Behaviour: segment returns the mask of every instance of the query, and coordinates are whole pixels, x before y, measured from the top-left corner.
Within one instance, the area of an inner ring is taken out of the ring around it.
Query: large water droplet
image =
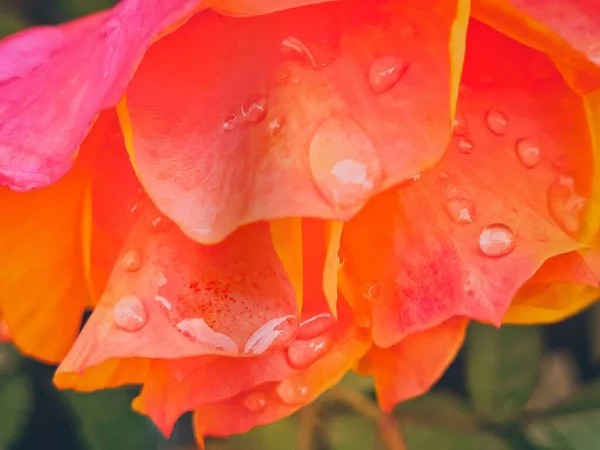
[[[289,346],[287,350],[287,357],[289,365],[293,368],[300,370],[306,369],[316,361],[324,356],[331,348],[333,342],[331,338],[328,334],[323,334],[310,340],[296,342]]]
[[[491,132],[497,135],[501,135],[505,134],[508,126],[508,117],[504,113],[500,111],[495,109],[490,109],[486,115],[486,124]]]
[[[265,118],[267,113],[266,98],[263,96],[258,95],[254,95],[249,98],[242,104],[241,109],[243,115],[246,120],[250,122],[256,123],[261,121]]]
[[[460,224],[465,224],[474,223],[475,216],[473,204],[468,200],[464,198],[450,198],[446,203],[446,210],[452,220]]]
[[[314,180],[323,195],[332,205],[343,208],[355,206],[367,200],[380,187],[383,176],[382,167],[373,143],[358,124],[347,116],[337,116],[329,119],[318,128],[311,142],[309,152],[309,161]]]
[[[224,118],[223,123],[222,125],[224,130],[229,131],[236,129],[239,121],[238,115],[230,114]]]
[[[377,300],[380,294],[380,286],[377,284],[370,284],[364,289],[363,293],[363,297],[368,300],[372,301]]]
[[[518,158],[523,165],[527,168],[532,168],[538,165],[541,159],[541,151],[539,145],[535,139],[531,138],[523,139],[516,142],[515,149]]]
[[[243,353],[250,354],[260,354],[264,353],[268,350],[278,348],[287,344],[294,336],[298,329],[297,317],[289,315],[271,320],[259,327],[250,337],[246,343]]]
[[[282,52],[288,56],[298,56],[310,62],[312,66],[316,68],[317,66],[315,59],[312,54],[309,50],[301,40],[293,36],[289,36],[283,40],[281,44]]]
[[[148,320],[147,312],[141,300],[136,295],[125,295],[116,302],[113,311],[113,319],[116,326],[127,332],[134,332],[139,330],[144,327]]]
[[[244,405],[249,412],[255,413],[259,413],[265,410],[267,405],[267,398],[264,392],[252,392],[245,397],[244,401]]]
[[[400,58],[393,56],[386,56],[375,59],[371,64],[368,75],[369,84],[374,93],[379,94],[384,92],[392,88],[397,83],[407,70],[409,66],[409,62]]]
[[[141,255],[139,251],[135,249],[130,249],[123,254],[121,258],[121,263],[125,271],[130,272],[134,272],[138,271],[141,267]]]
[[[469,154],[473,152],[474,147],[474,143],[470,140],[465,138],[462,138],[457,141],[457,147],[460,152],[465,154]]]
[[[574,178],[566,176],[560,176],[553,182],[548,191],[548,209],[550,214],[558,225],[568,234],[575,236],[579,229],[581,219],[581,215],[585,207],[586,199],[578,195],[575,190]]]
[[[464,136],[468,134],[469,130],[468,123],[464,115],[460,113],[456,113],[453,124],[453,131],[455,135],[460,136]]]
[[[332,313],[320,313],[304,321],[300,324],[297,339],[304,340],[313,338],[320,335],[336,323],[336,320]]]
[[[231,354],[236,354],[239,352],[236,344],[229,336],[215,331],[207,325],[204,319],[199,317],[181,320],[174,326],[180,333],[189,339],[198,343],[206,345],[216,350],[222,351]]]
[[[290,405],[298,405],[306,403],[310,398],[310,390],[304,378],[301,374],[297,374],[281,381],[276,388],[276,393],[283,403]]]
[[[480,249],[486,256],[493,257],[501,257],[509,254],[514,250],[516,243],[516,239],[513,231],[507,226],[499,223],[497,224],[493,224],[483,229],[480,235],[479,242]]]

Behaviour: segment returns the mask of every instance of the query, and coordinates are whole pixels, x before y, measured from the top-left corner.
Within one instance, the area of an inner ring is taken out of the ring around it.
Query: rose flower
[[[317,397],[352,369],[373,377],[382,409],[426,392],[449,365],[461,345],[469,319],[493,324],[554,322],[579,311],[598,298],[598,269],[600,104],[600,11],[594,0],[548,1],[518,0],[345,0],[326,2],[303,0],[124,0],[113,9],[65,25],[29,29],[0,43],[0,181],[1,227],[0,316],[17,346],[26,354],[61,364],[54,380],[58,387],[87,391],[129,384],[144,385],[133,408],[149,416],[167,436],[181,413],[194,410],[196,436],[235,434],[289,415]],[[94,310],[80,334],[79,329],[84,308]]]

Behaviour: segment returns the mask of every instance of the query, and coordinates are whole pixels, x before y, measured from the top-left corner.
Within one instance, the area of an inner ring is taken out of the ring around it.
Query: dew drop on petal
[[[344,253],[340,250],[339,249],[337,256],[337,262],[338,270],[342,268],[345,263],[345,257]]]
[[[182,335],[195,342],[206,345],[216,350],[223,351],[230,354],[238,354],[238,348],[236,344],[229,336],[215,331],[207,325],[203,318],[196,317],[182,320],[176,323],[175,327]]]
[[[172,305],[170,301],[166,298],[163,296],[156,295],[158,296],[155,296],[155,301],[156,301],[160,304],[161,308],[168,312],[172,311]]]
[[[317,66],[315,59],[312,54],[303,42],[299,39],[292,36],[290,36],[282,40],[281,47],[282,51],[285,55],[290,56],[298,56],[305,59],[310,62],[312,66],[316,68]]]
[[[519,160],[526,168],[533,168],[538,165],[541,159],[541,151],[539,145],[535,139],[531,138],[518,140],[515,146],[516,153]]]
[[[173,223],[170,219],[157,212],[155,214],[149,215],[148,220],[148,226],[151,231],[156,232],[163,232],[168,230],[172,227]]]
[[[461,113],[456,113],[453,123],[453,131],[455,135],[460,136],[466,136],[469,132],[468,123],[464,115],[460,114]]]
[[[272,137],[275,137],[280,134],[285,123],[285,119],[282,117],[275,119],[269,123],[268,128],[269,131]]]
[[[367,286],[363,292],[363,297],[368,300],[372,301],[376,300],[379,296],[380,292],[380,286],[377,284],[372,284],[368,286]]]
[[[474,146],[474,144],[470,139],[462,138],[457,141],[457,147],[460,152],[465,154],[469,154],[473,152]]]
[[[400,80],[407,70],[409,66],[409,62],[400,58],[393,56],[384,56],[376,59],[371,63],[368,74],[368,79],[370,87],[375,94],[380,94],[390,89]]]
[[[321,335],[307,341],[299,341],[292,344],[287,348],[287,359],[290,366],[295,369],[300,370],[306,369],[316,361],[324,356],[331,349],[333,342],[331,336],[328,334],[321,334]]]
[[[501,135],[505,134],[508,126],[508,117],[502,112],[496,109],[492,109],[487,112],[485,120],[487,126],[491,132],[497,135]]]
[[[499,223],[490,225],[482,230],[479,240],[479,245],[481,250],[486,256],[493,257],[501,257],[509,254],[514,250],[516,243],[516,239],[513,231],[507,226]]]
[[[332,313],[320,313],[304,321],[300,324],[297,339],[303,339],[301,340],[310,339],[319,336],[333,326],[336,322],[336,320]]]
[[[301,374],[297,374],[281,381],[275,388],[276,393],[282,402],[288,405],[300,405],[306,403],[310,398],[310,390],[304,378]]]
[[[559,176],[552,184],[548,191],[548,211],[557,224],[567,233],[573,236],[577,234],[580,224],[581,216],[586,204],[586,200],[575,192],[574,178],[567,176]]]
[[[233,114],[229,114],[223,119],[223,123],[222,125],[224,130],[229,131],[236,129],[239,121],[238,116]]]
[[[312,139],[309,150],[309,162],[314,181],[321,192],[328,202],[334,206],[344,208],[355,206],[369,199],[372,194],[378,190],[382,182],[383,170],[375,148],[371,140],[357,123],[347,116],[338,116],[325,121],[317,130]]]
[[[121,258],[121,263],[125,271],[130,272],[135,272],[141,269],[141,255],[139,251],[135,249],[130,249],[123,254]]]
[[[421,174],[420,173],[413,175],[411,178],[413,182],[416,182],[421,179]]]
[[[121,297],[115,304],[113,311],[113,319],[116,326],[127,332],[134,332],[139,330],[144,327],[148,320],[148,316],[145,308],[141,300],[136,296],[131,294]]]
[[[259,413],[265,410],[267,405],[267,398],[264,392],[251,392],[245,397],[244,401],[244,405],[247,410],[253,413]]]
[[[267,113],[266,98],[263,96],[258,95],[254,95],[249,98],[243,103],[241,107],[241,111],[245,119],[249,122],[257,123],[261,121],[265,118]]]
[[[446,201],[446,210],[451,219],[457,223],[461,224],[465,224],[474,223],[475,216],[474,212],[474,208],[471,202],[464,198],[452,198]]]
[[[295,316],[290,315],[270,320],[258,328],[250,337],[246,343],[244,349],[244,354],[261,354],[267,351],[285,346],[295,335],[298,329],[298,322]]]

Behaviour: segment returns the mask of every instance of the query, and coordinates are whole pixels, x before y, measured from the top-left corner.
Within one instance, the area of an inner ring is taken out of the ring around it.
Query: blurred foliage
[[[544,327],[504,327],[499,330],[480,324],[470,325],[465,348],[430,394],[401,404],[388,416],[377,410],[372,379],[350,373],[329,393],[294,416],[240,436],[207,440],[207,450],[418,450],[600,450],[600,308],[596,307],[562,323]],[[0,346],[0,450],[36,450],[42,448],[73,450],[185,450],[194,448],[190,417],[186,414],[178,423],[170,440],[163,439],[148,420],[132,412],[128,406],[138,390],[133,388],[116,389],[87,394],[55,391],[51,382],[54,368],[22,357],[7,343]],[[113,0],[3,0],[0,4],[0,36],[6,36],[30,25],[59,23],[113,5]]]

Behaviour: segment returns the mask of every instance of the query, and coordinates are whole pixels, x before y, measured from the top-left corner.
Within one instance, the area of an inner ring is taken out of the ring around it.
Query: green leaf
[[[156,448],[157,442],[161,440],[158,432],[151,423],[149,419],[134,412],[131,408],[131,402],[137,392],[130,388],[120,388],[87,393],[82,393],[71,391],[64,391],[63,394],[79,419],[82,435],[87,442],[89,450],[126,449],[145,449]]]
[[[472,405],[477,415],[490,421],[499,422],[509,420],[519,413],[530,397],[538,377],[542,351],[542,337],[540,328],[532,326],[504,326],[498,329],[485,325],[473,323],[468,332],[466,344],[466,355],[467,387],[470,394]]]
[[[33,397],[29,380],[25,376],[16,375],[4,375],[0,376],[0,448],[6,447],[15,439],[19,436],[25,424],[33,402]]]
[[[590,410],[553,417],[547,417],[532,421],[526,424],[525,428],[525,432],[528,438],[541,449],[550,450],[591,450],[600,448],[600,409],[594,409]]]
[[[75,18],[90,14],[94,12],[112,7],[117,2],[114,0],[88,0],[84,1],[80,0],[60,0],[60,7],[66,14],[69,18]]]
[[[207,449],[212,450],[248,450],[252,449],[261,450],[296,450],[296,446],[298,438],[298,422],[296,416],[284,419],[269,425],[255,428],[245,434],[233,436],[225,439],[213,440],[207,443]],[[222,419],[227,421],[227,418]]]
[[[571,399],[555,408],[552,412],[554,414],[565,414],[573,412],[580,412],[581,410],[600,409],[600,380],[595,380],[580,391]]]
[[[29,25],[25,19],[15,12],[4,12],[0,11],[0,38],[10,35],[19,31],[27,27]]]
[[[409,418],[424,423],[437,425],[441,424],[455,427],[472,428],[477,427],[477,421],[469,409],[468,405],[465,400],[453,393],[441,390],[435,390],[425,395],[397,405],[394,411],[396,416],[401,421],[405,418]]]
[[[401,427],[404,435],[406,447],[411,450],[432,450],[436,449],[451,450],[514,450],[511,446],[496,436],[492,434],[476,431],[471,431],[420,425],[406,425]]]
[[[335,416],[328,422],[327,431],[327,441],[331,450],[386,450],[380,438],[380,434],[377,426],[372,422],[358,416],[350,415]]]

